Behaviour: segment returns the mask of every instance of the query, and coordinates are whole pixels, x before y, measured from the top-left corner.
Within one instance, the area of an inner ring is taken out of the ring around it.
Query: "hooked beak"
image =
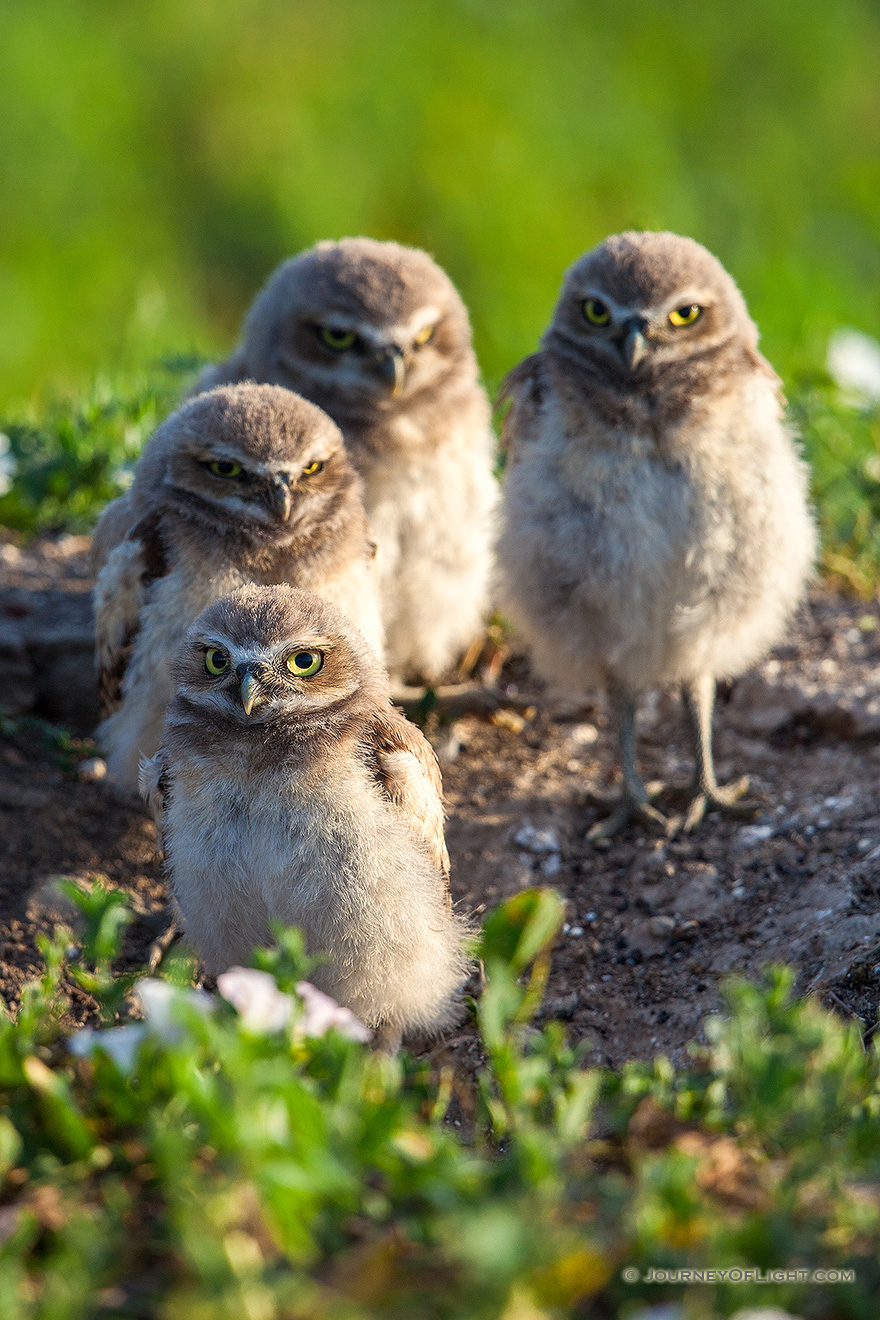
[[[293,498],[291,487],[288,478],[277,474],[273,479],[273,483],[269,493],[269,504],[272,511],[284,521],[288,521],[292,510]]]
[[[624,362],[632,372],[645,355],[648,345],[644,332],[647,327],[647,321],[641,317],[632,317],[623,323],[623,333],[617,344]]]
[[[396,397],[402,392],[406,374],[406,366],[402,350],[395,345],[377,354],[377,366],[380,377],[389,387],[392,398]]]
[[[249,716],[261,695],[260,684],[258,679],[252,670],[247,669],[241,672],[240,694],[242,706],[246,715]]]

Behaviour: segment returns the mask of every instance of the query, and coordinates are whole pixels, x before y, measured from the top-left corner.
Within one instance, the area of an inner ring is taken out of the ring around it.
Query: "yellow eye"
[[[324,461],[315,460],[303,468],[302,475],[307,476],[314,475],[322,471],[324,465]]]
[[[691,325],[701,316],[703,309],[698,305],[684,305],[677,308],[670,313],[668,318],[671,324],[676,327],[682,327]]]
[[[331,326],[321,326],[318,331],[324,344],[335,351],[343,351],[351,347],[355,343],[356,337],[354,332]]]
[[[227,671],[229,667],[229,657],[224,651],[218,648],[209,648],[205,654],[205,667],[208,673],[213,676],[217,676],[221,675]]]
[[[436,326],[430,325],[425,327],[419,332],[415,336],[413,341],[416,346],[421,347],[428,343],[433,337],[435,332]]]
[[[319,672],[324,662],[323,652],[304,650],[291,654],[287,660],[287,666],[291,673],[300,678],[310,678]]]
[[[595,298],[588,298],[583,305],[583,309],[585,317],[589,323],[598,326],[603,326],[609,323],[611,316],[610,311],[606,304],[599,299]]]
[[[240,476],[243,470],[240,464],[230,460],[219,460],[208,463],[209,470],[213,475],[223,478],[234,478]]]

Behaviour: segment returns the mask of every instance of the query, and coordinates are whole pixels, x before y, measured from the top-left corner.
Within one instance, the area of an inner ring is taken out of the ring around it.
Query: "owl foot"
[[[177,918],[173,917],[170,923],[160,936],[151,943],[148,955],[148,968],[151,975],[155,975],[171,948],[182,938],[183,932]]]
[[[635,821],[653,830],[666,835],[670,833],[671,821],[647,800],[638,799],[625,793],[618,801],[616,809],[605,819],[594,824],[587,833],[586,839],[590,842],[600,844],[610,839],[631,821]]]
[[[703,819],[708,810],[717,810],[735,818],[744,819],[753,819],[760,809],[760,805],[753,800],[741,801],[749,787],[749,777],[745,776],[724,787],[715,785],[698,788],[683,815],[674,821],[675,832],[692,833]]]

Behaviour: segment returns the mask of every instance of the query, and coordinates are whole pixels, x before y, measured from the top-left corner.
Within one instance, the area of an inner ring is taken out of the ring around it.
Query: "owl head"
[[[160,425],[145,449],[135,480],[137,486],[146,486],[165,511],[208,532],[241,537],[256,543],[285,544],[330,521],[347,499],[357,499],[357,479],[347,457],[339,429],[319,408],[280,386],[245,384],[220,387],[189,401]]]
[[[356,722],[358,712],[388,704],[388,684],[384,669],[362,636],[338,609],[312,593],[291,587],[248,585],[211,604],[191,625],[174,669],[177,693],[168,716],[172,725],[183,717],[183,723],[255,737],[281,732],[301,737],[316,734],[326,741],[339,736],[342,726]]]
[[[667,369],[705,362],[733,343],[756,350],[758,335],[738,287],[719,261],[697,241],[668,232],[628,232],[610,237],[577,260],[567,271],[551,325],[543,341],[549,350],[571,361],[577,361],[629,388],[661,378]]]
[[[461,298],[449,278],[427,253],[395,243],[348,237],[337,242],[326,241],[282,264],[272,275],[250,308],[237,358],[243,373],[255,379],[270,380],[300,391],[334,412],[364,414],[405,408],[407,403],[439,388],[448,377],[465,369],[476,377],[468,315]]]

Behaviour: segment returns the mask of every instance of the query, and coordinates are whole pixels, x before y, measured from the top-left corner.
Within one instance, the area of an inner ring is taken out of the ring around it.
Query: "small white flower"
[[[133,483],[134,478],[135,464],[133,462],[121,465],[114,469],[112,474],[112,478],[116,485],[123,491],[127,491]]]
[[[73,1034],[67,1043],[71,1053],[85,1059],[100,1048],[109,1055],[121,1072],[131,1072],[142,1043],[151,1036],[168,1044],[181,1039],[182,1028],[178,1021],[177,1008],[185,1003],[205,1014],[211,1011],[211,999],[201,990],[184,990],[152,977],[145,977],[135,985],[135,996],[144,1014],[144,1022],[132,1022],[120,1027],[84,1027]]]
[[[156,978],[144,978],[135,985],[135,996],[144,1014],[148,1032],[163,1041],[173,1043],[181,1034],[179,1007],[185,1004],[206,1015],[212,1011],[211,999],[204,991],[180,988]]]
[[[832,333],[827,352],[827,370],[837,385],[853,404],[869,404],[880,401],[880,341],[851,328],[841,328]]]
[[[11,443],[9,438],[6,434],[0,433],[0,495],[6,494],[11,488],[16,468],[16,460],[11,451]]]
[[[372,1034],[351,1011],[342,1006],[308,982],[303,981],[296,984],[296,989],[303,1002],[304,1015],[299,1027],[305,1036],[323,1036],[329,1029],[334,1029],[350,1040],[366,1042],[372,1038]]]
[[[293,997],[280,991],[273,977],[268,973],[260,970],[235,967],[217,977],[218,992],[238,1011],[242,1025],[246,1030],[261,1034],[284,1029],[296,1013],[297,1003]],[[304,981],[297,984],[296,989],[302,1003],[303,1012],[296,1022],[297,1034],[309,1037],[320,1037],[333,1028],[349,1039],[366,1042],[372,1035],[350,1011],[309,983]]]
[[[268,973],[260,970],[235,967],[217,977],[217,990],[239,1013],[242,1026],[247,1030],[260,1034],[268,1033],[279,1030],[287,1025],[295,1008],[295,1001],[289,996],[280,991],[273,977]]]
[[[182,1004],[190,1005],[204,1015],[212,1010],[211,998],[202,991],[182,989],[154,978],[144,978],[135,986],[135,997],[144,1015],[144,1021],[102,1029],[84,1028],[74,1033],[68,1040],[68,1048],[78,1057],[89,1057],[97,1047],[106,1052],[122,1072],[129,1072],[133,1069],[140,1046],[149,1036],[171,1044],[182,1036],[182,1028],[174,1011]]]
[[[149,1034],[146,1024],[140,1023],[102,1029],[83,1028],[74,1033],[68,1040],[68,1047],[72,1053],[80,1057],[90,1057],[97,1047],[104,1051],[113,1061],[121,1072],[128,1073],[133,1069],[136,1057],[140,1047]]]

